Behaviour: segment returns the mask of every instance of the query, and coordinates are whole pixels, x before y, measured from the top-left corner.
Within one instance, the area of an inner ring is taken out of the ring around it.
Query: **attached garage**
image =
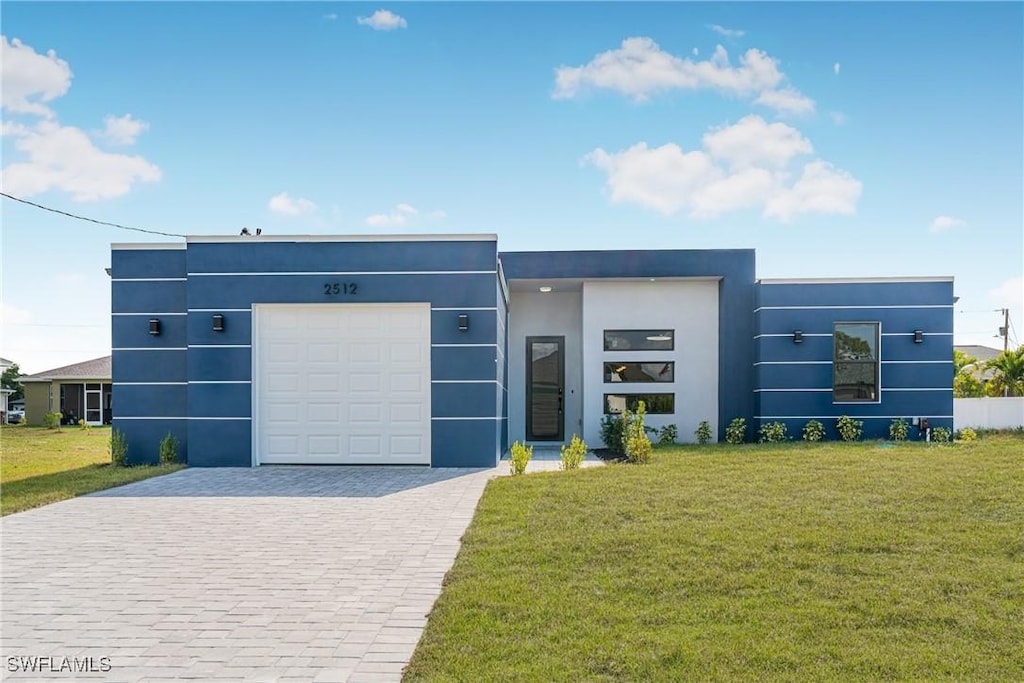
[[[431,438],[430,305],[425,303],[353,304],[294,304],[253,306],[253,422],[254,464],[354,464],[427,465],[431,464]]]

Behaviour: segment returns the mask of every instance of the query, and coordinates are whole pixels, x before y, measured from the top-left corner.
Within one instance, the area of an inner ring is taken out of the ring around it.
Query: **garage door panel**
[[[257,305],[257,324],[253,332],[257,363],[257,438],[261,463],[358,464],[430,464],[430,313],[428,304],[331,304],[327,305]]]

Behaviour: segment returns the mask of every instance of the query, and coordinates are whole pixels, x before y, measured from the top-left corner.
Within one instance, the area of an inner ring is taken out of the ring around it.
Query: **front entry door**
[[[526,378],[527,382],[526,403],[526,439],[534,441],[564,441],[564,337],[528,337],[526,353]]]

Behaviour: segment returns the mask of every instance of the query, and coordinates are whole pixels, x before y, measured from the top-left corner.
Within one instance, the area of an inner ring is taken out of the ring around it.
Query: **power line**
[[[187,236],[181,234],[151,230],[142,228],[127,226],[119,224],[90,218],[45,206],[34,202],[11,195],[4,192],[0,192],[0,196],[40,209],[72,218],[97,224],[116,228],[126,230],[164,236],[185,238]]]

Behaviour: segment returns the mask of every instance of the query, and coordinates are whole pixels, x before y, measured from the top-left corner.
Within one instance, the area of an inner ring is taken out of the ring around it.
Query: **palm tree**
[[[1002,395],[1024,396],[1024,345],[1017,349],[1004,351],[997,357],[986,362],[985,367],[994,371],[990,384]]]

